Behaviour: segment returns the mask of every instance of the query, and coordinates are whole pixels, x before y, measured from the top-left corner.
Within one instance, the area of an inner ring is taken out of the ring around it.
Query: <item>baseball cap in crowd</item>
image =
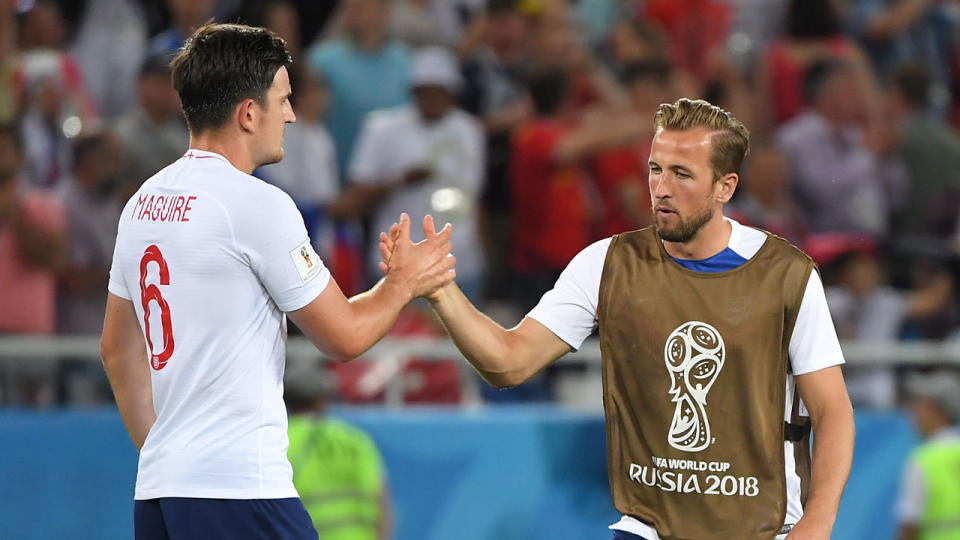
[[[907,376],[905,383],[907,393],[912,397],[926,398],[935,403],[938,407],[955,421],[960,421],[960,380],[955,373],[947,371],[937,371],[928,373],[914,373]]]
[[[452,92],[457,92],[462,84],[462,80],[457,62],[453,55],[445,48],[437,46],[421,48],[414,55],[410,76],[410,83],[412,87],[425,86],[437,86],[442,87]]]

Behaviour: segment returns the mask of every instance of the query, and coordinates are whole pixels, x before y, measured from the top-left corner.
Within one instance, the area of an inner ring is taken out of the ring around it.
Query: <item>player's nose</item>
[[[655,199],[661,199],[670,196],[666,181],[662,175],[658,179],[651,181],[651,191]]]

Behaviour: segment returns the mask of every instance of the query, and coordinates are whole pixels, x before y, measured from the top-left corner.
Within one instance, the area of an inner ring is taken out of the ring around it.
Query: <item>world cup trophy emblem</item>
[[[664,352],[666,366],[671,376],[671,386],[669,391],[676,406],[668,437],[669,445],[681,451],[693,452],[705,449],[711,442],[711,432],[706,410],[706,397],[724,365],[725,349],[722,337],[716,329],[709,324],[697,321],[690,321],[681,325],[672,332],[666,342]]]

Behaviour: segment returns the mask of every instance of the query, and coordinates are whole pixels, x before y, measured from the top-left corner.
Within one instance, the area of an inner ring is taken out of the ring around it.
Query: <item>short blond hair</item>
[[[672,104],[661,104],[655,116],[655,131],[666,130],[683,131],[698,127],[703,127],[715,132],[711,139],[712,144],[710,162],[714,172],[714,183],[729,172],[739,174],[742,163],[749,152],[750,144],[750,135],[746,127],[730,113],[704,100],[693,100],[681,98]]]

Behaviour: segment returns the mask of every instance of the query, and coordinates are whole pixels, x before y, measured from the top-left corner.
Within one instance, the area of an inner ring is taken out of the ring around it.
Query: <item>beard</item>
[[[669,227],[661,223],[660,217],[656,218],[655,225],[658,236],[664,241],[679,243],[686,243],[692,240],[696,235],[712,218],[714,213],[714,208],[708,207],[688,220],[681,218],[679,214],[676,214],[679,224]]]

